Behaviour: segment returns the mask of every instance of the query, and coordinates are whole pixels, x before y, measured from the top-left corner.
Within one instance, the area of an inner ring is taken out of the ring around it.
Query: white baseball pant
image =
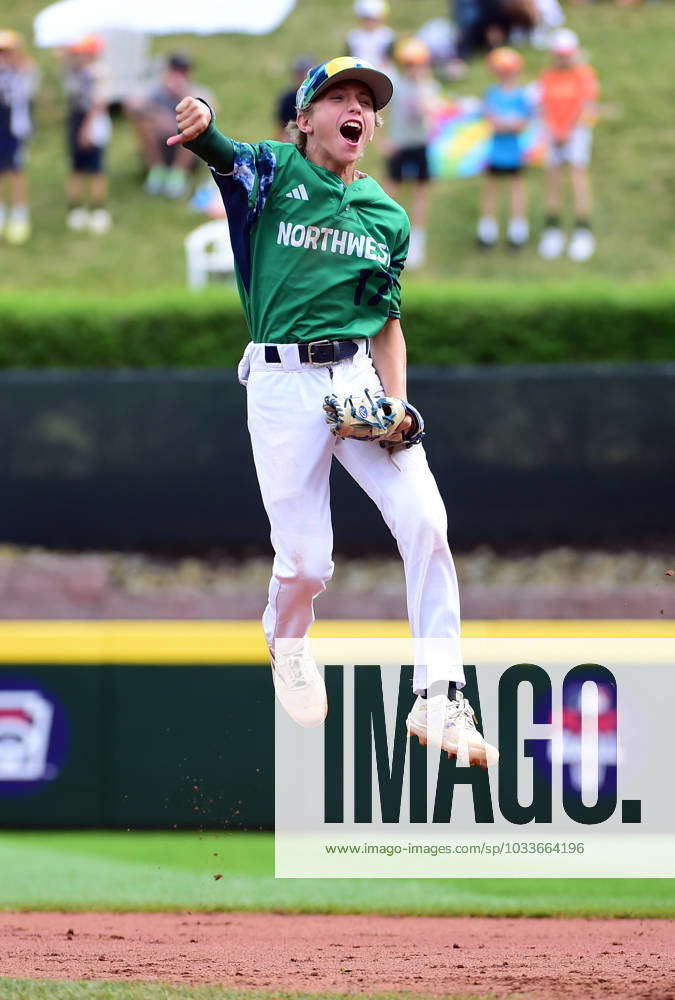
[[[314,620],[313,599],[323,592],[333,572],[329,476],[333,455],[377,505],[396,540],[404,564],[409,622],[413,638],[458,639],[460,628],[459,594],[455,569],[448,544],[446,511],[422,445],[390,453],[377,443],[338,439],[330,433],[322,407],[325,396],[334,393],[339,397],[362,393],[365,387],[382,395],[382,386],[368,354],[368,342],[361,339],[356,356],[328,368],[300,362],[296,344],[277,344],[280,362],[265,362],[265,344],[250,344],[239,367],[239,380],[247,387],[248,425],[262,498],[270,523],[275,556],[263,626],[270,649],[277,638],[304,638]],[[425,666],[415,666],[413,685],[416,694],[427,687]],[[461,661],[448,668],[447,679],[463,686],[464,676]]]

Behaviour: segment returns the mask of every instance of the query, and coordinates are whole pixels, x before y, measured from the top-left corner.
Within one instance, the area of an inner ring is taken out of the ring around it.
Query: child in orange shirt
[[[560,256],[565,247],[565,238],[560,225],[561,199],[561,167],[569,164],[575,214],[575,228],[567,249],[568,256],[579,263],[588,260],[595,252],[595,242],[591,229],[591,191],[588,170],[592,141],[592,127],[595,118],[598,89],[595,71],[580,60],[579,43],[576,34],[568,29],[560,29],[553,37],[551,45],[553,64],[541,74],[539,81],[541,110],[549,141],[546,199],[547,219],[539,246],[539,254],[546,259],[554,259]]]

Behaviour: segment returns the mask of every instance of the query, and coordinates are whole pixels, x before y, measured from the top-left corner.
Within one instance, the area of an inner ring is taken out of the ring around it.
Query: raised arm
[[[201,158],[219,173],[227,174],[232,171],[234,164],[234,147],[231,139],[224,136],[216,127],[214,111],[204,100],[190,96],[185,96],[176,107],[176,119],[178,134],[171,136],[167,139],[167,146],[181,144]]]

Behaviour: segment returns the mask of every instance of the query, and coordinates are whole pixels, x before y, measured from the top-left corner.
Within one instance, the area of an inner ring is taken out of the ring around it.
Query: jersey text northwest
[[[350,256],[354,255],[389,266],[390,255],[386,244],[376,242],[372,236],[358,235],[348,231],[316,226],[307,226],[280,221],[276,244],[341,254]]]

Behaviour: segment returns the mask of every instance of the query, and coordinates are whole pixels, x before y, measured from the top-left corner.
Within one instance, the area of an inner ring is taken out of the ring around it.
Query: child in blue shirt
[[[485,249],[495,245],[499,236],[498,211],[500,180],[505,178],[509,180],[510,214],[507,236],[511,248],[521,248],[529,237],[525,186],[523,178],[524,157],[519,134],[527,127],[533,114],[533,107],[525,89],[518,84],[518,76],[523,67],[523,58],[514,50],[503,46],[492,51],[488,57],[489,67],[497,79],[497,83],[488,88],[484,96],[483,106],[484,114],[492,127],[477,232],[478,244]]]

